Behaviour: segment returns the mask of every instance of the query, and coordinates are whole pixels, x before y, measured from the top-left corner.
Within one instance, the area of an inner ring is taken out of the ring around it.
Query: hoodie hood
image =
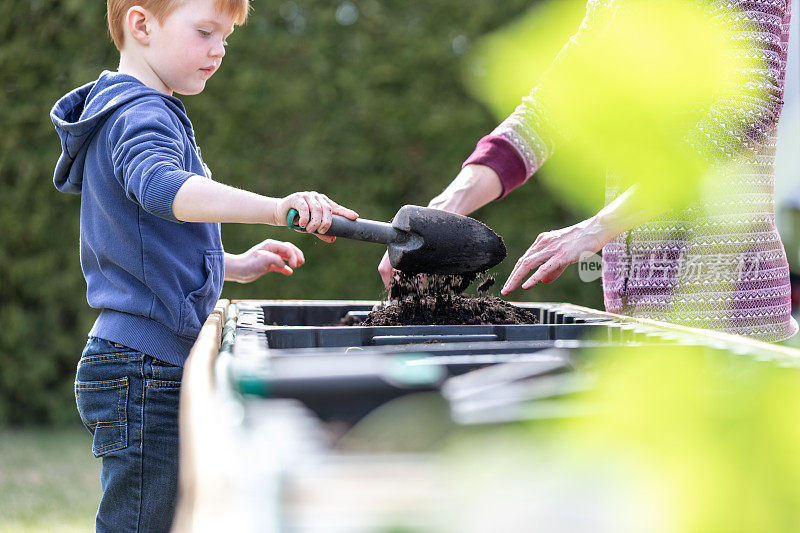
[[[53,181],[57,189],[63,192],[79,194],[82,188],[84,165],[87,149],[94,135],[110,116],[120,108],[139,98],[163,98],[181,120],[189,135],[193,139],[192,129],[182,103],[176,98],[150,88],[132,76],[105,70],[97,80],[77,88],[67,94],[57,101],[49,114],[61,141],[62,152],[56,165]]]

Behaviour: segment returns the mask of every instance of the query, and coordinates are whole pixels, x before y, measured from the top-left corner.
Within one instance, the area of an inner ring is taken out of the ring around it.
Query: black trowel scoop
[[[463,274],[483,271],[500,263],[508,255],[502,238],[484,224],[467,216],[449,213],[441,210],[410,205],[406,205],[397,212],[391,224],[359,218],[354,221],[334,214],[332,223],[326,235],[377,243],[386,244],[391,265],[396,269],[409,273],[448,274]],[[287,215],[287,227],[303,231],[295,222],[298,212],[292,208]]]

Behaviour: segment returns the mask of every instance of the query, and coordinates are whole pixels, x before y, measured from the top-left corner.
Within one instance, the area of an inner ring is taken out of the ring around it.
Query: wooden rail
[[[800,358],[800,350],[790,347],[761,341],[740,335],[713,330],[689,327],[671,323],[610,313],[572,304],[558,304],[564,309],[570,309],[595,315],[616,319],[623,323],[648,325],[662,329],[682,333],[686,333],[741,345],[778,354]]]
[[[185,366],[181,391],[179,417],[180,451],[179,488],[178,504],[172,532],[190,532],[206,530],[197,518],[205,512],[200,512],[201,508],[212,509],[221,485],[209,477],[209,469],[204,467],[210,461],[216,461],[214,450],[210,448],[209,431],[213,431],[205,420],[214,410],[214,365],[219,353],[228,304],[228,300],[220,300],[202,328]]]

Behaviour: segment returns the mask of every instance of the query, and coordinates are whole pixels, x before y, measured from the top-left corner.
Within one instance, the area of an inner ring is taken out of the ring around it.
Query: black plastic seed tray
[[[243,326],[240,335],[256,335],[263,339],[265,349],[288,349],[322,347],[354,347],[464,342],[539,341],[580,339],[588,337],[606,339],[613,335],[613,327],[601,324],[570,324],[568,325],[529,325],[495,326],[470,325],[458,326],[397,326],[363,327],[358,326],[344,327],[254,327]]]
[[[559,363],[558,368],[562,365],[572,365],[571,361],[560,356],[556,362],[550,356],[542,356],[539,352],[555,349],[568,350],[597,346],[611,346],[611,344],[586,341],[525,341],[521,342],[475,342],[414,345],[390,345],[377,347],[355,348],[312,348],[277,350],[270,350],[268,355],[255,353],[249,350],[245,353],[235,345],[233,351],[232,368],[235,375],[275,375],[276,365],[285,365],[286,360],[296,361],[297,368],[306,368],[302,365],[318,365],[319,361],[336,361],[336,357],[351,358],[363,355],[375,356],[404,361],[407,366],[422,367],[433,366],[442,368],[448,376],[458,375],[490,365],[513,362]],[[332,375],[339,373],[331,368]]]
[[[361,303],[349,302],[345,304],[341,302],[315,301],[293,301],[245,302],[236,303],[239,309],[240,316],[253,317],[259,324],[281,326],[315,326],[338,325],[348,312],[370,312],[376,304],[368,302]]]
[[[271,300],[265,301],[249,300],[236,303],[240,316],[247,316],[264,325],[289,326],[320,326],[339,325],[348,314],[362,317],[376,306],[377,302],[318,301],[312,300]],[[536,315],[540,324],[564,324],[605,322],[611,320],[606,317],[564,308],[560,304],[544,303],[514,303],[518,307],[528,309]]]
[[[300,401],[324,420],[354,422],[389,400],[421,392],[438,392],[450,377],[462,375],[492,365],[515,365],[528,377],[556,374],[573,370],[576,364],[570,356],[578,346],[598,344],[581,341],[542,341],[537,343],[525,342],[498,343],[494,342],[426,345],[423,351],[413,351],[412,346],[395,345],[352,351],[334,351],[325,349],[280,350],[267,357],[236,356],[236,349],[227,367],[232,385],[239,393],[274,398],[292,398]]]
[[[546,304],[529,304],[520,306],[531,310],[540,317],[540,324],[512,325],[485,325],[357,326],[331,325],[343,322],[346,317],[365,313],[373,308],[370,304],[349,304],[318,302],[300,305],[296,302],[262,304],[248,303],[238,307],[237,338],[259,338],[264,348],[275,350],[320,347],[357,347],[408,344],[451,343],[457,342],[542,341],[581,339],[589,338],[607,341],[619,340],[621,334],[616,323],[605,318],[582,313],[560,311]],[[258,342],[247,343],[254,347]]]
[[[410,394],[425,393],[439,394],[450,404],[453,421],[458,424],[488,424],[545,417],[584,416],[596,407],[584,404],[580,393],[593,386],[592,364],[599,358],[650,349],[653,345],[676,346],[705,346],[711,351],[738,353],[729,343],[651,325],[616,320],[556,304],[521,304],[537,314],[542,324],[512,325],[399,326],[375,327],[342,325],[370,312],[373,302],[267,301],[236,302],[233,337],[227,367],[233,390],[246,395],[300,400],[323,420],[353,424],[384,403]]]
[[[442,367],[430,365],[422,366],[408,365],[407,361],[418,358],[413,355],[386,356],[374,354],[340,354],[317,354],[306,357],[282,357],[243,362],[234,358],[229,370],[235,389],[240,393],[272,398],[289,398],[299,400],[318,415],[321,419],[354,422],[388,401],[409,394],[438,391],[448,374]]]

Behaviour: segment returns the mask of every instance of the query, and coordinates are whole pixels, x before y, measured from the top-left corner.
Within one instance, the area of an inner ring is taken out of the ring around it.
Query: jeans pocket
[[[100,457],[107,453],[125,448],[128,442],[127,425],[128,377],[118,379],[99,381],[75,381],[75,391],[77,406],[82,422],[93,435],[92,450],[95,457]]]
[[[146,363],[149,363],[148,370],[145,376],[148,380],[165,382],[165,387],[168,382],[172,386],[180,388],[182,380],[184,368],[149,356],[145,356]]]

